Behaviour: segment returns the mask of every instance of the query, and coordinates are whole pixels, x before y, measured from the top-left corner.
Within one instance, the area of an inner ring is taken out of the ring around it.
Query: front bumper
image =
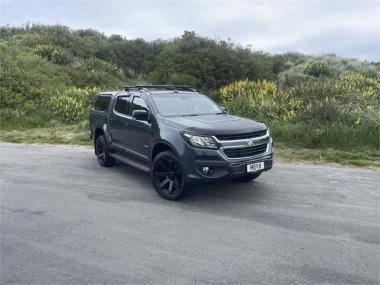
[[[202,149],[190,147],[192,154],[191,158],[187,157],[186,161],[182,162],[185,174],[185,179],[189,182],[209,182],[223,180],[247,175],[247,164],[258,162],[264,162],[264,169],[259,171],[267,171],[271,169],[273,164],[272,143],[272,138],[268,143],[268,147],[265,153],[253,157],[237,159],[230,159],[226,157],[222,150]],[[203,167],[209,167],[213,171],[211,173],[205,174],[201,171]]]

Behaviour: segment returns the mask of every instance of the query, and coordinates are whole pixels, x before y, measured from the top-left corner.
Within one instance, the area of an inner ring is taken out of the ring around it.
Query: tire
[[[113,165],[115,163],[115,159],[109,155],[109,149],[104,135],[99,135],[94,142],[95,151],[99,164],[104,167],[108,167]]]
[[[158,154],[154,159],[152,164],[151,177],[152,183],[155,189],[160,196],[165,199],[170,200],[176,200],[183,196],[187,192],[188,186],[185,181],[185,177],[183,169],[179,160],[173,152],[169,151],[165,151]]]
[[[250,182],[254,180],[259,177],[262,173],[263,172],[256,172],[258,173],[254,173],[239,177],[232,179],[237,182],[241,182],[245,183]]]

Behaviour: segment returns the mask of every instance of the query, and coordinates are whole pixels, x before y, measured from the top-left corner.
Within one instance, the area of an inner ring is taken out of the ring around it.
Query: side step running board
[[[150,172],[150,167],[145,164],[134,159],[128,158],[122,155],[115,153],[110,153],[109,155],[114,158],[122,162],[145,172]]]

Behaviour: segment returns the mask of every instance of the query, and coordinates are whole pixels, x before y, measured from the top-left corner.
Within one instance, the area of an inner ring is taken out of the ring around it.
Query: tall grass
[[[369,149],[379,149],[380,145],[380,128],[371,128],[360,126],[352,126],[340,123],[328,123],[321,125],[313,125],[301,123],[296,123],[292,124],[276,121],[271,121],[267,123],[271,129],[275,141],[279,141],[285,143],[290,146],[311,147],[309,148],[322,147],[326,147],[346,149]]]
[[[367,76],[360,74],[351,74],[338,78],[325,78],[294,80],[292,85],[280,86],[272,82],[243,80],[232,83],[219,90],[219,100],[227,109],[230,113],[262,121],[271,127],[275,139],[286,144],[307,147],[327,147],[351,149],[367,148],[379,149],[380,145],[380,76]]]
[[[25,107],[20,109],[8,108],[0,108],[0,130],[6,130],[18,129],[41,128],[69,124],[75,124],[88,118],[90,107],[94,100],[96,94],[100,92],[101,88],[81,88],[72,87],[64,89],[63,91],[58,90],[51,93],[51,95],[38,102],[30,101]]]

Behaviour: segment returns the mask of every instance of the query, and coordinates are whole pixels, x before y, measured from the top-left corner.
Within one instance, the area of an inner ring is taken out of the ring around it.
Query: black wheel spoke
[[[160,186],[161,188],[171,181],[169,178],[165,178],[160,184]]]
[[[98,155],[98,156],[102,154],[103,152],[104,147],[103,146],[103,142],[99,137],[96,142],[96,152]]]
[[[177,175],[174,180],[174,185],[173,185],[175,189],[178,189],[179,187],[179,183]]]
[[[169,184],[169,188],[168,189],[169,193],[172,193],[173,187],[173,180],[170,180]]]

